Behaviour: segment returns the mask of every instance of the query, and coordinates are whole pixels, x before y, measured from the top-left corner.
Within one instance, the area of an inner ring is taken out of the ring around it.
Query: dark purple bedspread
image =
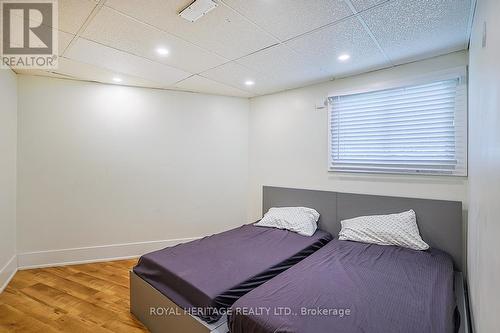
[[[418,251],[392,246],[371,245],[347,241],[334,240],[293,267],[240,298],[232,307],[229,322],[231,333],[289,332],[312,333],[349,333],[354,332],[379,333],[419,333],[426,332],[445,333],[454,331],[454,316],[455,302],[453,290],[453,267],[452,260],[447,254],[438,250]]]
[[[228,308],[241,296],[287,269],[319,249],[331,240],[331,235],[319,230],[311,237],[302,236],[289,231],[243,224],[241,227],[193,241],[157,251],[142,256],[133,271],[182,308],[190,310],[207,322],[212,322],[220,318],[220,309]],[[199,308],[203,308],[200,314]]]

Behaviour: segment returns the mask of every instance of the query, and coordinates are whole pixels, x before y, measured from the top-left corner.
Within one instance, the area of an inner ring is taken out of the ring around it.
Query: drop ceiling
[[[191,0],[59,0],[59,68],[51,72],[39,71],[16,71],[23,74],[42,75],[108,83],[119,77],[125,85],[170,89],[246,97],[262,95],[383,68],[466,49],[469,41],[474,0],[216,0],[219,6],[195,22],[189,22],[178,16],[178,12],[190,4]],[[160,55],[156,50],[161,47],[168,50],[168,55]],[[349,59],[343,62],[337,58],[341,55],[350,55]]]

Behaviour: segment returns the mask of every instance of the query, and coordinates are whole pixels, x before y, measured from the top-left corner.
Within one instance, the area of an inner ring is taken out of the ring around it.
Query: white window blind
[[[329,97],[329,170],[349,172],[441,174],[463,176],[467,175],[467,94],[465,78],[455,78],[399,88],[342,96]]]

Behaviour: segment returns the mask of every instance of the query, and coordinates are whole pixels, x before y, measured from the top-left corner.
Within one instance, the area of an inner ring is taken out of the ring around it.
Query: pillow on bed
[[[421,238],[416,221],[416,216],[414,210],[410,210],[398,214],[363,216],[341,221],[342,228],[339,234],[339,240],[347,240],[384,245],[393,245],[410,248],[416,250],[426,250],[430,247]]]
[[[256,226],[271,227],[289,230],[305,236],[312,236],[315,232],[317,228],[317,224],[320,214],[314,209],[303,207],[284,207],[280,208],[270,208],[269,210],[260,221],[255,224]]]

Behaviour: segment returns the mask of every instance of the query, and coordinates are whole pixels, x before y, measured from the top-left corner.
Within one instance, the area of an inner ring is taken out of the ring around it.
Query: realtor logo
[[[58,19],[57,0],[0,0],[1,37],[2,37],[0,52],[1,61],[0,68],[5,68],[10,67],[16,69],[55,69],[57,66]]]

